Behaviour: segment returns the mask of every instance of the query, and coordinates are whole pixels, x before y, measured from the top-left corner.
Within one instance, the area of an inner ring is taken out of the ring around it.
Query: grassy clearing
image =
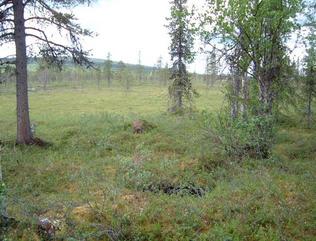
[[[14,94],[0,94],[0,140],[5,142],[1,156],[4,176],[8,191],[9,213],[20,220],[36,220],[39,216],[61,221],[57,240],[134,240],[298,240],[315,240],[315,177],[316,131],[286,126],[280,127],[273,157],[264,161],[248,159],[241,163],[232,162],[214,151],[210,141],[204,136],[199,112],[180,117],[165,114],[167,93],[163,88],[149,86],[135,88],[129,93],[116,89],[101,89],[87,88],[80,90],[69,89],[44,92],[32,92],[30,96],[31,116],[36,126],[37,135],[54,144],[46,149],[35,147],[14,147],[15,127],[15,103]],[[196,100],[197,110],[219,111],[223,100],[222,94],[217,90],[208,90],[198,87],[201,97]],[[8,233],[7,240],[39,240],[34,231],[21,227]],[[141,135],[133,134],[130,125],[131,121],[140,118],[145,119],[157,127]],[[202,195],[193,195],[191,190],[201,190]]]

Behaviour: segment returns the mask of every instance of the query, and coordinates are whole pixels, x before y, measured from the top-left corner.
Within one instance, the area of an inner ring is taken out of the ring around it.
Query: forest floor
[[[56,89],[30,92],[30,105],[31,117],[37,136],[51,143],[46,149],[34,146],[22,147],[14,145],[16,127],[15,116],[15,93],[0,93],[0,120],[1,160],[4,180],[7,188],[8,208],[10,216],[29,223],[45,217],[54,221],[59,228],[56,240],[211,240],[217,241],[260,240],[265,241],[316,240],[316,211],[316,128],[309,130],[298,126],[301,120],[287,117],[279,126],[272,156],[266,160],[245,159],[239,162],[230,160],[214,153],[211,142],[203,126],[202,111],[218,113],[223,105],[223,95],[218,89],[210,90],[198,88],[200,95],[195,104],[197,111],[188,115],[178,116],[167,114],[167,92],[164,88],[148,86],[135,88],[128,92],[115,88]],[[8,231],[5,240],[40,240],[35,231],[24,225]],[[155,127],[141,134],[134,134],[131,126],[132,120],[144,119]]]

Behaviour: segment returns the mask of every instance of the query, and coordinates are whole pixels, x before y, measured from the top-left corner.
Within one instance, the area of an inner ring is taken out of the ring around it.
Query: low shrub
[[[215,146],[230,157],[239,160],[248,157],[262,159],[266,159],[269,157],[274,141],[275,132],[274,127],[274,120],[272,116],[252,116],[242,120],[241,118],[233,120],[228,115],[220,115],[215,117],[207,113],[203,113],[203,128],[205,129],[205,133],[208,138],[212,140],[212,145]]]

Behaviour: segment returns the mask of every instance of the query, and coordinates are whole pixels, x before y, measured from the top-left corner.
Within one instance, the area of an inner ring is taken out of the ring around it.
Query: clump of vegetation
[[[119,172],[118,173],[118,180],[123,180],[117,182],[122,182],[126,187],[138,190],[139,191],[149,192],[172,195],[190,195],[200,197],[204,195],[206,191],[210,191],[213,187],[214,183],[211,177],[205,173],[194,178],[189,173],[185,173],[180,176],[179,177],[177,172],[172,171],[180,162],[176,160],[164,160],[157,163],[137,163],[126,160],[121,163]]]
[[[275,135],[275,122],[273,117],[268,118],[260,116],[249,117],[246,119],[232,119],[226,115],[213,116],[210,114],[203,113],[205,133],[210,140],[212,144],[217,146],[217,148],[227,155],[227,157],[238,160],[241,160],[245,158],[252,158],[267,159],[270,155],[274,141]]]

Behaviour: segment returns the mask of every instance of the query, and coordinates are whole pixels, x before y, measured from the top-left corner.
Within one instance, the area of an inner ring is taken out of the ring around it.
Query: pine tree
[[[17,0],[13,1],[9,0],[0,1],[0,43],[15,42],[15,52],[16,58],[13,63],[16,69],[16,88],[17,110],[17,144],[32,144],[36,143],[31,131],[29,112],[28,93],[27,53],[27,46],[26,39],[30,38],[36,41],[36,45],[40,48],[40,53],[48,63],[61,66],[67,56],[72,57],[75,63],[82,64],[91,64],[86,57],[87,53],[82,50],[80,43],[80,36],[91,35],[89,31],[81,28],[75,21],[76,20],[74,14],[66,13],[65,9],[70,8],[83,3],[90,3],[90,0],[75,0],[71,1],[59,0],[52,0],[48,1],[40,0]],[[46,30],[49,27],[55,27],[56,32],[69,37],[69,44],[67,45],[57,42],[48,36]]]

